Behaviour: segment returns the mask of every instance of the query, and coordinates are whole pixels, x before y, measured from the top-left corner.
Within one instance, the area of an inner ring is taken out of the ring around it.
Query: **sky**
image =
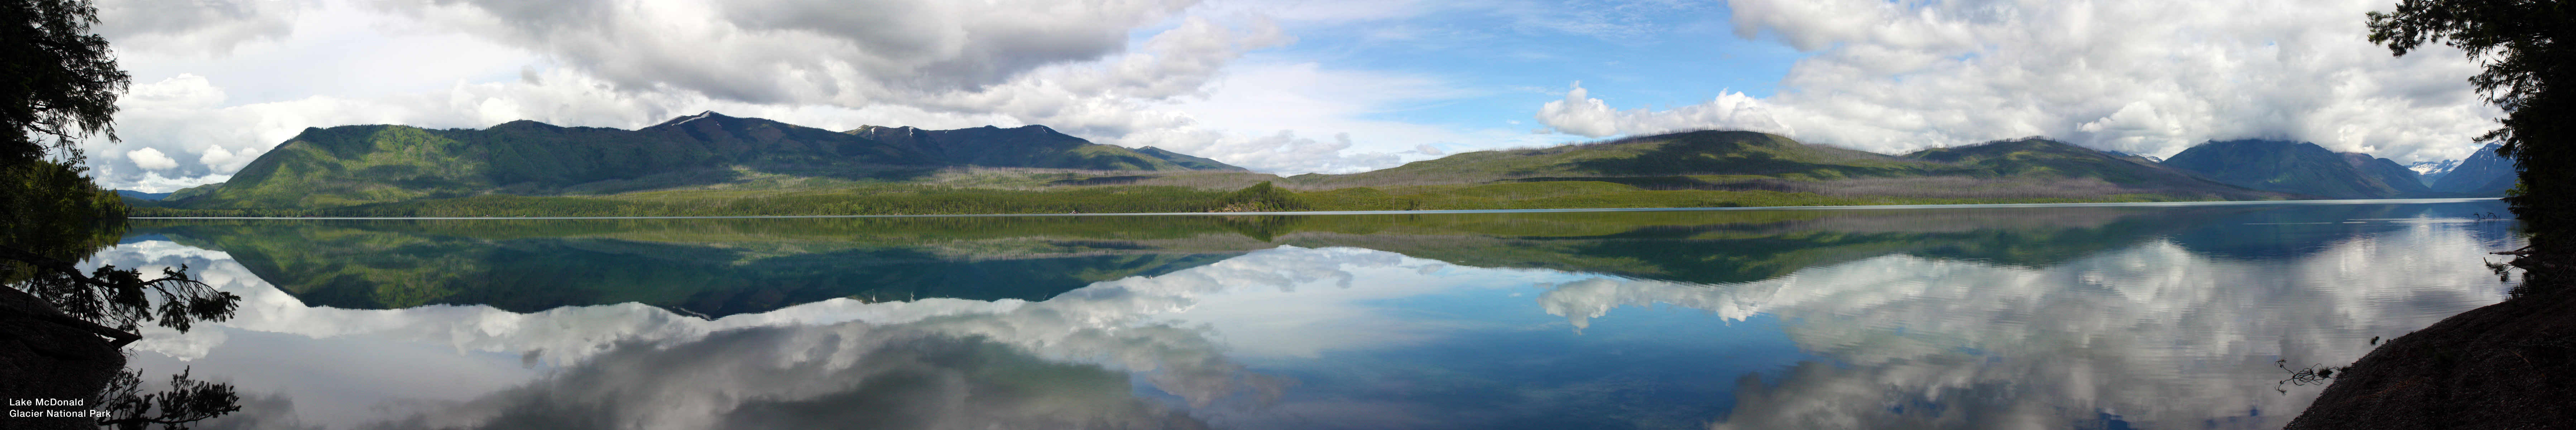
[[[1276,174],[1358,172],[1469,151],[1544,146],[1704,128],[1779,133],[1802,141],[1891,154],[2036,135],[2105,150],[2165,156],[2210,140],[2281,139],[2410,162],[2466,158],[2500,115],[2464,81],[2480,67],[2456,50],[2436,47],[2398,58],[2365,40],[2364,12],[2394,9],[2391,0],[2235,1],[1897,0],[1569,1],[1237,0],[96,0],[104,34],[135,83],[119,104],[115,139],[83,143],[102,186],[158,192],[225,180],[252,160],[309,127],[373,124],[475,129],[523,119],[568,126],[636,128],[707,110],[841,131],[869,124],[937,129],[1038,124],[1104,144],[1160,147]]]

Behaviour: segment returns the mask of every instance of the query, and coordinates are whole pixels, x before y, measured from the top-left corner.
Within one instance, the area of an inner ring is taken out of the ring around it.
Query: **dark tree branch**
[[[0,307],[110,338],[114,346],[122,347],[141,338],[130,328],[136,320],[157,319],[160,325],[186,332],[195,320],[227,320],[237,308],[239,297],[227,292],[216,291],[210,286],[190,278],[180,270],[165,269],[163,277],[144,281],[131,270],[119,270],[107,265],[90,274],[84,274],[72,263],[5,246],[0,246],[0,259],[17,261],[82,285],[92,292],[76,296],[72,300],[96,296],[96,292],[106,292],[107,307],[93,309],[83,306],[80,312],[65,312],[61,309],[25,309],[17,307]],[[147,288],[161,297],[158,315],[154,315],[142,293]],[[54,303],[32,293],[11,288],[0,288],[24,297],[28,303]],[[120,319],[128,328],[109,327],[94,320]]]

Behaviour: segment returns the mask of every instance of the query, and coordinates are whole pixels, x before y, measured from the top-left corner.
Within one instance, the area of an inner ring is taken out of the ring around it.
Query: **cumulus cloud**
[[[1292,130],[1282,130],[1268,135],[1240,134],[1190,127],[1129,136],[1120,142],[1136,146],[1153,146],[1194,154],[1213,154],[1212,159],[1263,171],[1290,173],[1320,172],[1325,173],[1348,173],[1392,166],[1403,160],[1399,154],[1391,152],[1350,152],[1355,145],[1349,133],[1336,133],[1328,140],[1303,137]]]
[[[1100,59],[1125,50],[1129,30],[1158,22],[1192,4],[1194,0],[1008,1],[965,2],[896,0],[849,2],[794,0],[643,2],[603,0],[534,3],[502,0],[424,1],[388,2],[383,6],[544,54],[622,87],[676,87],[727,99],[756,102],[804,102],[830,100],[854,105],[901,92],[934,93],[1000,84],[1047,65]]]
[[[1590,137],[1601,137],[1622,134],[1646,134],[1703,129],[1749,130],[1788,135],[1796,134],[1793,130],[1773,117],[1760,101],[1741,93],[1729,92],[1702,104],[1684,106],[1662,111],[1651,111],[1643,108],[1623,111],[1613,109],[1600,99],[1590,97],[1579,81],[1570,85],[1563,100],[1549,102],[1541,106],[1537,117],[1556,131]]]
[[[2463,79],[2477,69],[2454,51],[2432,50],[2397,59],[2365,40],[2361,15],[2388,3],[2359,0],[2312,2],[2142,2],[1991,0],[1885,2],[1869,0],[1748,0],[1728,2],[1738,36],[1772,38],[1815,55],[1797,62],[1774,97],[1755,99],[1729,93],[1702,104],[1658,110],[1617,111],[1587,94],[1547,103],[1538,119],[1558,132],[1594,136],[1703,128],[1744,128],[1776,121],[1780,131],[1802,140],[1886,152],[1897,152],[2041,134],[2103,149],[2168,155],[2210,139],[2269,138],[2313,141],[2335,150],[2368,152],[2401,160],[2462,158],[2475,148],[2468,140],[2492,126],[2497,110],[2477,103]]]
[[[156,149],[152,148],[143,148],[126,152],[126,157],[139,167],[152,170],[169,169],[177,166],[177,162]]]
[[[1284,62],[1253,60],[1231,65],[1223,78],[1210,84],[1215,90],[1204,100],[1187,100],[1168,109],[1187,113],[1189,126],[1132,133],[1108,142],[1131,146],[1154,146],[1212,158],[1261,171],[1291,174],[1312,172],[1341,173],[1394,166],[1401,162],[1440,155],[1437,146],[1426,152],[1423,148],[1435,144],[1495,145],[1528,143],[1523,136],[1471,135],[1436,126],[1360,117],[1472,93],[1439,78],[1412,74],[1335,68],[1311,62]]]
[[[1115,428],[1210,428],[1206,424],[1161,403],[1137,397],[1124,374],[1094,365],[1054,363],[984,339],[857,323],[827,326],[758,328],[716,333],[701,339],[669,345],[624,344],[592,360],[525,385],[383,424],[381,428],[530,428],[551,423],[590,423],[586,428],[689,429],[817,428],[858,422],[900,423],[917,428],[1050,428],[1100,426]]]

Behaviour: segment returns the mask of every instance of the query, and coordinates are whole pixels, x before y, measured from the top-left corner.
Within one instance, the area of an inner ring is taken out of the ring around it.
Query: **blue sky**
[[[1511,121],[1528,122],[1540,103],[1561,97],[1569,82],[1582,81],[1599,92],[1623,94],[1606,100],[1623,107],[1694,105],[1727,90],[1768,97],[1793,63],[1806,55],[1780,43],[1734,37],[1723,7],[1657,8],[1670,14],[1648,14],[1589,25],[1561,22],[1573,11],[1551,10],[1533,3],[1518,8],[1452,7],[1418,18],[1292,25],[1287,30],[1300,38],[1296,44],[1253,55],[1259,59],[1320,62],[1344,68],[1401,72],[1437,78],[1471,91],[1459,97],[1377,117],[1388,120],[1511,128]]]
[[[87,144],[95,170],[109,186],[155,191],[219,181],[306,127],[375,124],[478,128],[523,118],[564,125],[634,128],[705,110],[833,129],[882,124],[934,128],[1042,124],[1102,143],[1174,149],[1278,174],[1354,172],[1474,150],[1535,146],[1694,129],[1743,129],[1783,134],[1803,141],[1888,153],[2040,135],[2107,150],[2166,155],[2211,139],[2266,138],[2301,140],[2405,162],[2464,158],[2494,117],[2462,80],[2477,69],[2454,51],[2437,49],[2398,59],[2362,40],[2361,13],[2391,6],[2370,0],[2296,2],[1975,0],[1610,0],[1445,2],[1398,0],[744,0],[384,1],[324,0],[100,0],[101,25],[137,82],[118,119],[122,141]]]

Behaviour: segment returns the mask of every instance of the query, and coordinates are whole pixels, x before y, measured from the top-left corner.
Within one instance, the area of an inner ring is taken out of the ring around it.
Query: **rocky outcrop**
[[[2285,428],[2292,430],[2323,429],[2544,429],[2576,427],[2576,294],[2562,293],[2519,297],[2456,315],[2424,329],[2392,340],[2344,370],[2308,409]]]

